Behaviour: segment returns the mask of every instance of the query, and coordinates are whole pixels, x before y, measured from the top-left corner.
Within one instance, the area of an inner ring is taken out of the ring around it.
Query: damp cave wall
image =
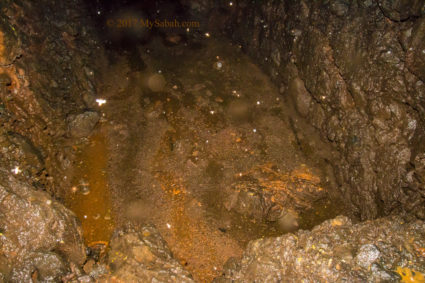
[[[425,2],[418,0],[375,0],[269,1],[260,1],[225,1],[181,1],[192,9],[194,16],[198,15],[204,27],[218,33],[224,33],[243,48],[263,69],[279,88],[281,93],[293,106],[320,134],[323,140],[331,144],[337,153],[328,160],[336,176],[337,185],[351,209],[351,214],[363,220],[401,212],[413,213],[420,218],[425,218],[425,45]]]
[[[199,18],[204,30],[220,30],[241,46],[265,71],[279,88],[282,94],[339,154],[328,159],[337,177],[338,187],[356,215],[364,219],[405,211],[411,212],[423,219],[425,215],[425,136],[424,132],[425,114],[425,4],[420,0],[390,1],[342,1],[234,1],[231,7],[228,1],[180,1],[191,9],[194,19]],[[63,173],[70,165],[73,150],[69,144],[69,116],[91,110],[96,92],[94,66],[101,56],[92,23],[81,1],[38,1],[37,5],[30,1],[6,1],[0,4],[2,41],[0,47],[2,143],[7,152],[2,153],[2,166],[10,170],[13,164],[20,164],[25,174],[35,185],[52,189],[63,186]]]
[[[22,172],[16,176],[33,185],[37,189],[46,190],[59,197],[64,194],[68,183],[65,172],[72,167],[74,137],[70,133],[73,119],[78,115],[90,112],[96,113],[94,100],[96,96],[96,64],[102,57],[102,49],[97,39],[90,16],[80,0],[62,1],[41,0],[36,2],[24,0],[3,0],[0,4],[0,120],[1,124],[0,133],[0,166],[9,171],[17,165]]]

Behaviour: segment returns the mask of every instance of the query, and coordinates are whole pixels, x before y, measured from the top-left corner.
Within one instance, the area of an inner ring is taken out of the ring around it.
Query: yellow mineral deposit
[[[411,268],[403,268],[399,266],[400,267],[397,267],[396,271],[401,277],[401,282],[406,283],[425,283],[425,275],[422,273],[418,271],[410,269]]]

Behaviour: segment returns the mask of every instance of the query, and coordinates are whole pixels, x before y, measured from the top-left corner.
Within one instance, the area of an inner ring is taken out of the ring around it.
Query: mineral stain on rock
[[[425,274],[418,271],[413,270],[408,268],[397,267],[396,271],[401,277],[401,282],[406,283],[416,283],[425,282]]]
[[[41,0],[35,5],[29,0],[2,0],[0,4],[0,228],[0,282],[302,282],[423,282],[425,267],[424,202],[425,158],[424,109],[425,3],[419,0],[251,1],[125,1]],[[112,27],[105,25],[119,21],[121,17],[193,18],[201,24],[196,28],[183,29]]]

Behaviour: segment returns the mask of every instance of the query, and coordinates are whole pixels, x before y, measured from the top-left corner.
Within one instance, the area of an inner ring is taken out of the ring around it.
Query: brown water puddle
[[[66,204],[77,216],[80,220],[82,224],[83,234],[86,244],[89,246],[99,243],[107,244],[114,229],[114,222],[111,215],[111,203],[110,192],[108,186],[107,166],[108,158],[108,153],[107,144],[103,133],[99,131],[93,134],[90,138],[88,144],[79,149],[76,156],[77,164],[74,169],[72,180],[72,193],[67,195]]]

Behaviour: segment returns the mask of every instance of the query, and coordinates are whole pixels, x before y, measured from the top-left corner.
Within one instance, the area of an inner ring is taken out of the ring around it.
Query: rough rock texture
[[[11,169],[18,164],[22,171],[21,175],[35,185],[53,191],[64,181],[64,172],[71,165],[72,149],[67,144],[66,134],[68,127],[67,123],[73,120],[66,117],[86,112],[88,106],[92,108],[95,96],[94,83],[94,71],[90,68],[95,60],[94,52],[99,48],[90,26],[90,22],[84,11],[80,1],[41,1],[36,4],[31,1],[11,1],[7,0],[0,3],[0,17],[3,19],[0,24],[0,145],[3,167]],[[90,127],[84,127],[83,132],[72,135],[77,137],[86,136]],[[29,161],[28,156],[32,158],[34,162]]]
[[[76,115],[70,115],[68,118],[68,130],[71,137],[73,137],[80,138],[89,136],[95,126],[99,120],[99,118],[100,118],[98,113],[93,111],[86,111],[86,112]]]
[[[240,180],[232,185],[233,192],[225,203],[227,209],[234,210],[243,215],[246,215],[260,221],[265,219],[272,222],[282,220],[289,211],[296,217],[297,211],[301,212],[312,208],[312,204],[327,197],[325,190],[320,187],[320,178],[314,175],[306,168],[296,169],[289,173],[283,174],[271,165],[263,165],[241,174]],[[294,223],[297,228],[299,223]]]
[[[339,216],[316,227],[310,232],[301,230],[295,234],[287,234],[281,237],[260,239],[249,243],[243,257],[240,261],[234,260],[228,262],[223,276],[214,282],[378,282],[396,282],[402,278],[410,281],[404,282],[422,282],[425,270],[424,248],[425,244],[425,222],[417,220],[406,220],[399,216],[364,222],[353,226],[348,218]]]
[[[106,121],[100,125],[108,145],[108,164],[106,170],[116,213],[115,223],[122,223],[126,220],[153,223],[166,241],[175,256],[199,282],[208,282],[219,274],[222,265],[229,257],[240,255],[246,242],[265,235],[276,235],[275,223],[283,227],[290,226],[289,215],[284,211],[282,226],[278,223],[283,210],[291,208],[314,218],[314,224],[338,215],[334,205],[316,204],[318,198],[326,200],[330,190],[325,187],[327,181],[320,170],[326,168],[319,158],[307,159],[298,147],[297,139],[291,126],[290,119],[299,116],[284,105],[278,91],[266,76],[237,48],[219,40],[206,40],[204,48],[192,49],[183,44],[172,47],[163,46],[162,41],[154,41],[145,48],[151,52],[140,52],[149,71],[141,72],[131,70],[123,57],[110,67],[109,74],[105,74],[101,92],[109,102],[101,108]],[[148,79],[157,76],[160,69],[166,83],[161,93],[153,92]],[[312,146],[329,153],[316,135],[309,135],[309,142],[318,142]],[[299,226],[303,227],[302,221],[305,217],[300,216]],[[217,70],[217,63],[222,65]]]
[[[219,260],[203,262],[196,258],[186,268],[198,263],[197,270],[217,270],[214,264],[224,258],[230,246],[221,251],[232,222],[217,223],[193,216],[193,211],[204,212],[194,196],[187,193],[191,189],[218,187],[213,182],[221,179],[236,180],[255,165],[271,161],[292,168],[281,154],[286,145],[296,144],[309,156],[320,149],[320,145],[310,146],[301,136],[306,130],[294,115],[282,121],[273,110],[280,110],[275,105],[290,103],[296,111],[310,123],[334,149],[322,159],[333,166],[339,187],[352,207],[350,211],[364,220],[405,210],[425,219],[425,98],[425,33],[424,2],[417,0],[254,1],[248,2],[208,1],[191,1],[192,8],[209,14],[205,26],[215,31],[224,30],[266,70],[287,100],[265,94],[264,80],[250,80],[243,98],[229,83],[214,95],[212,91],[223,82],[222,77],[238,59],[240,55],[217,57],[216,50],[198,59],[200,64],[217,69],[215,77],[176,83],[170,93],[163,93],[175,83],[157,74],[148,84],[151,94],[141,85],[121,92],[131,79],[141,83],[142,74],[114,76],[108,83],[99,76],[104,87],[95,86],[94,78],[98,72],[95,62],[106,61],[95,36],[81,0],[57,1],[4,0],[0,5],[0,169],[0,194],[0,281],[14,282],[74,280],[90,282],[108,272],[108,266],[91,259],[84,266],[85,275],[79,270],[85,258],[80,231],[73,215],[45,193],[33,189],[48,190],[61,197],[68,187],[66,171],[71,168],[75,139],[89,136],[99,119],[95,108],[96,88],[115,100],[114,109],[131,91],[132,107],[122,103],[129,120],[113,126],[120,138],[131,138],[125,155],[113,166],[138,169],[137,178],[131,173],[115,178],[115,187],[124,187],[123,207],[145,196],[139,190],[150,181],[166,189],[158,196],[177,199],[176,206],[162,206],[158,228],[166,239],[173,239],[174,226],[184,233],[176,234],[178,239],[185,235],[179,258],[210,250],[221,255]],[[241,263],[230,262],[222,280],[309,280],[388,281],[419,276],[424,272],[424,223],[392,217],[353,226],[345,217],[331,220],[308,232],[252,241]],[[151,226],[139,230],[131,228],[117,232],[112,240],[108,263],[113,273],[105,276],[105,281],[141,281],[190,282],[192,278],[174,258],[157,231]],[[307,196],[314,200],[322,198],[317,181],[304,178],[254,178],[222,186],[235,198],[226,208],[254,218],[270,220],[293,229],[295,219],[285,208],[304,210]],[[217,203],[228,196],[204,190],[197,197]],[[140,57],[128,64],[140,70],[148,67]],[[161,61],[173,61],[181,52],[167,54],[159,53]],[[293,194],[285,186],[303,188],[306,192]],[[169,225],[169,213],[183,211]],[[251,124],[254,115],[263,115],[256,127]],[[148,158],[156,161],[155,170],[147,166]],[[132,60],[143,55],[138,51],[129,55]],[[181,186],[181,175],[191,181]],[[220,235],[212,238],[198,237],[205,234]],[[199,180],[212,180],[207,184],[200,184]],[[176,70],[184,70],[185,64],[180,64]],[[221,2],[223,7],[208,7]],[[180,121],[191,121],[190,127]],[[186,242],[196,244],[184,248]]]
[[[95,123],[99,118],[93,107],[95,96],[93,79],[94,71],[87,66],[93,66],[98,46],[80,1],[13,1],[5,0],[0,2],[0,84],[0,276],[0,281],[13,282],[47,281],[54,282],[60,281],[63,275],[72,273],[82,265],[86,256],[80,229],[73,214],[43,191],[55,192],[58,197],[67,187],[66,171],[71,168],[73,152],[71,145],[74,141],[67,136],[67,129],[73,129],[73,137],[87,136]],[[80,117],[81,113],[90,113],[91,119],[72,124],[72,117]]]
[[[108,255],[108,263],[111,268],[112,273],[99,280],[102,282],[194,282],[191,278],[190,274],[173,258],[171,252],[157,230],[152,226],[145,226],[139,229],[129,227],[115,232],[110,243],[110,249]]]
[[[54,200],[45,192],[36,191],[29,185],[19,181],[10,173],[0,169],[0,278],[8,282],[29,282],[34,276],[40,280],[57,280],[68,271],[70,262],[80,266],[84,261],[86,256],[81,231],[74,214],[67,209],[61,204]]]
[[[288,102],[292,102],[300,114],[306,118],[339,153],[329,160],[337,176],[338,183],[348,202],[352,204],[352,212],[363,219],[369,219],[403,210],[415,213],[420,218],[425,218],[424,203],[425,181],[424,168],[425,67],[425,5],[423,1],[343,1],[324,1],[270,1],[238,2],[231,6],[223,2],[221,15],[228,15],[225,29],[266,71],[278,86]],[[214,12],[206,1],[201,1],[204,5],[189,3],[193,9],[209,13],[211,22],[215,22]]]

